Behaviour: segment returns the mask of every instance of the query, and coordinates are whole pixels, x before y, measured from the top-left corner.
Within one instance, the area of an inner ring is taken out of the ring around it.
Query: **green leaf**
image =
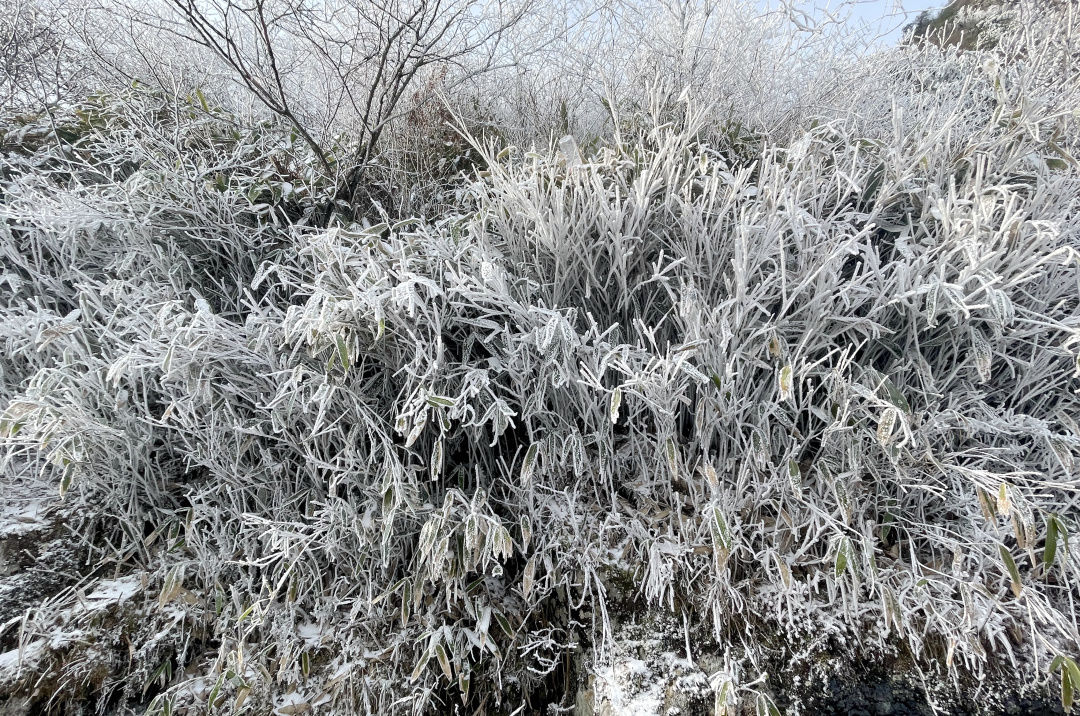
[[[1063,669],[1061,673],[1061,700],[1062,706],[1066,713],[1070,713],[1074,699],[1074,689],[1071,677],[1067,669]]]
[[[1050,516],[1047,521],[1047,532],[1043,555],[1043,563],[1048,570],[1053,564],[1056,556],[1058,533],[1057,520],[1054,516]]]
[[[834,561],[834,573],[837,577],[841,576],[848,566],[849,562],[849,557],[850,545],[848,540],[845,538],[840,541]]]
[[[339,360],[344,371],[348,372],[350,365],[348,351],[344,338],[338,334],[335,338]]]
[[[999,551],[1010,576],[1012,591],[1016,597],[1020,597],[1022,590],[1022,584],[1017,566],[1010,551],[1003,545],[999,545]]]
[[[713,506],[713,515],[717,533],[717,538],[724,550],[731,551],[732,542],[730,530],[722,511],[719,506]]]
[[[671,471],[673,479],[678,479],[679,475],[679,468],[678,464],[676,446],[673,438],[667,438],[665,445],[665,452],[670,472]]]
[[[504,615],[497,611],[493,610],[492,614],[496,622],[508,638],[514,638],[515,635],[510,623]]]
[[[423,672],[430,660],[432,655],[432,650],[428,649],[422,654],[420,659],[415,666],[410,676],[410,680],[415,682]]]
[[[448,655],[442,643],[440,643],[435,645],[435,652],[441,668],[447,679],[453,679],[453,673]]]
[[[524,458],[521,469],[520,480],[522,485],[527,485],[530,483],[535,466],[536,459],[538,454],[539,447],[539,443],[533,443],[528,449]]]
[[[523,572],[522,583],[522,595],[527,600],[535,583],[536,565],[536,557],[534,554],[527,562]]]
[[[1070,679],[1074,688],[1080,687],[1080,668],[1072,658],[1066,657],[1062,661],[1065,668],[1065,670],[1069,673]]]
[[[758,716],[781,716],[780,711],[768,696],[762,693],[758,693],[755,705],[755,711]]]
[[[220,674],[213,689],[211,691],[207,703],[211,708],[215,707],[220,697],[220,693],[225,674]]]
[[[463,703],[467,703],[471,676],[467,671],[463,670],[459,672],[458,681],[459,689],[461,693],[461,698]]]
[[[434,407],[453,407],[456,403],[455,399],[448,397],[435,395],[431,395],[426,398],[428,404]]]
[[[801,469],[798,462],[792,459],[788,461],[788,477],[794,492],[799,493],[801,492],[801,484],[802,478]]]
[[[68,462],[65,466],[60,482],[59,489],[60,496],[64,498],[72,483],[76,466],[75,462]]]
[[[910,405],[903,395],[888,377],[884,375],[883,384],[887,393],[889,402],[907,414],[911,414],[912,412]]]
[[[996,503],[984,489],[976,487],[976,491],[980,507],[987,521],[994,521],[997,515],[996,508]]]

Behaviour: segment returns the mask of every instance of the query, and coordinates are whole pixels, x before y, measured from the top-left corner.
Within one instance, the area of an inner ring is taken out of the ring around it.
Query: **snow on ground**
[[[4,480],[4,498],[0,505],[0,541],[21,537],[33,532],[43,530],[49,527],[48,509],[58,500],[54,489],[41,480],[27,478]]]
[[[601,716],[670,716],[674,714],[696,713],[702,708],[711,707],[715,695],[702,665],[688,659],[685,654],[672,651],[671,647],[679,636],[671,624],[656,623],[654,632],[643,631],[643,625],[625,625],[617,630],[608,656],[597,665],[592,683],[592,707],[585,709]]]

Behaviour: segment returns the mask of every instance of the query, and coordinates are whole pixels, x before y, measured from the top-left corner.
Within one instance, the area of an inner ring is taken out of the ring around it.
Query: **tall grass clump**
[[[44,709],[66,698],[160,713],[296,713],[302,707],[328,713],[510,712],[573,705],[575,684],[607,658],[618,624],[635,612],[673,615],[684,625],[687,655],[726,654],[738,665],[712,673],[718,711],[793,699],[796,683],[763,678],[778,638],[805,653],[852,660],[890,648],[936,679],[986,679],[1008,672],[1014,683],[1054,687],[1068,705],[1079,680],[1077,489],[1080,485],[1080,180],[1077,162],[1075,33],[1011,36],[990,50],[967,53],[928,46],[901,48],[848,75],[792,134],[780,137],[658,83],[644,102],[610,100],[611,135],[582,150],[571,137],[531,150],[463,130],[473,169],[454,184],[455,207],[424,218],[357,210],[321,219],[336,190],[310,148],[277,119],[252,122],[191,95],[138,84],[39,115],[6,120],[0,169],[0,424],[7,480],[39,474],[80,510],[74,533],[90,550],[86,581],[142,574],[136,620],[156,626],[123,646],[82,625],[83,641],[103,640],[94,661],[48,641],[58,617],[43,607],[0,636],[5,652],[41,640],[44,655],[10,687]]]

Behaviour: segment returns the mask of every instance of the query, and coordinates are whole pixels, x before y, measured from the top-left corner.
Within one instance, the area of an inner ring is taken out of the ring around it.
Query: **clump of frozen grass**
[[[887,87],[897,100],[876,115],[827,117],[786,144],[725,142],[710,110],[662,95],[640,117],[616,118],[620,133],[597,152],[516,150],[473,139],[488,168],[468,185],[458,215],[312,229],[302,218],[322,191],[303,148],[281,144],[270,127],[242,135],[198,101],[143,92],[89,104],[61,122],[74,138],[4,155],[0,272],[10,289],[3,306],[3,433],[10,456],[28,456],[85,510],[102,564],[155,569],[156,607],[197,615],[206,632],[165,670],[127,688],[132,698],[154,693],[153,708],[264,709],[281,701],[380,712],[560,699],[568,658],[591,643],[602,658],[617,600],[686,615],[699,641],[746,644],[776,628],[797,639],[832,632],[868,646],[902,644],[923,666],[979,674],[1008,663],[1030,681],[1077,658],[1077,524],[1080,181],[1074,156],[1076,75],[1032,81],[1051,72],[1031,45],[1023,63],[992,65],[995,55],[952,57],[912,49],[916,76],[952,87],[946,102],[902,78]],[[881,88],[845,88],[880,109]],[[718,694],[759,693],[717,679]]]

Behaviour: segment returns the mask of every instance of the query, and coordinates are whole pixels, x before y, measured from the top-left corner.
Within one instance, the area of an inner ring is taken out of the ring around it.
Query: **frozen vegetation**
[[[791,9],[761,14],[756,2],[484,3],[467,0],[161,1],[0,0],[0,713],[829,714],[835,690],[882,678],[942,713],[1017,713],[1027,703],[1071,705],[1080,677],[1080,311],[1080,18],[1074,2],[960,3],[954,15],[978,30],[977,42],[920,24],[899,48],[861,45],[847,27]]]

